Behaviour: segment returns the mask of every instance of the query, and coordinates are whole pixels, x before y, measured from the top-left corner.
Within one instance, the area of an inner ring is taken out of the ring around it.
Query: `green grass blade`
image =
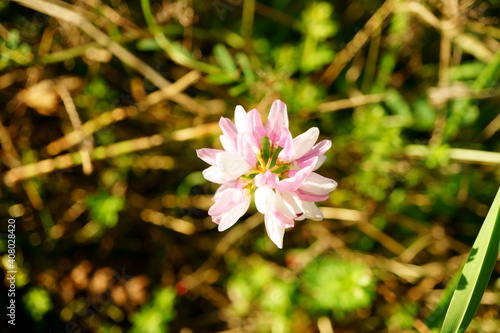
[[[425,322],[426,326],[430,329],[437,329],[442,326],[444,319],[446,313],[448,309],[455,290],[458,284],[461,274],[461,272],[457,271],[447,285],[436,308],[431,315],[427,318]]]
[[[480,89],[491,88],[498,79],[500,74],[500,52],[497,52],[493,58],[479,74],[477,78],[473,83],[471,87],[475,91],[479,91]]]
[[[480,230],[467,261],[464,266],[463,271],[447,312],[441,331],[441,333],[461,333],[465,331],[472,320],[479,306],[482,297],[486,288],[499,252],[500,240],[500,189],[499,189],[486,218]]]
[[[232,56],[228,50],[224,45],[219,43],[215,45],[213,49],[213,53],[219,65],[223,68],[226,73],[233,74],[237,71],[237,67]]]

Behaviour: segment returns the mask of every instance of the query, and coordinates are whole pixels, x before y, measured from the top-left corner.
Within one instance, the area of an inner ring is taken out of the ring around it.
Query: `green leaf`
[[[479,306],[482,297],[486,288],[499,252],[500,238],[500,187],[474,244],[468,259],[464,266],[462,273],[455,291],[445,318],[441,333],[463,333],[471,322]]]
[[[217,62],[223,68],[225,72],[231,75],[232,74],[237,71],[237,68],[232,56],[231,55],[227,49],[223,44],[218,44],[214,46],[213,52]]]
[[[250,84],[254,82],[255,82],[255,75],[250,63],[250,61],[247,55],[243,53],[238,53],[236,56],[239,65],[240,65],[243,72],[243,77],[245,81],[245,83]]]
[[[271,151],[270,141],[268,137],[266,136],[261,139],[261,144],[264,164],[265,162],[266,164],[270,156],[270,149]]]
[[[450,68],[450,79],[453,81],[462,81],[467,80],[476,79],[485,67],[485,63],[478,61],[472,61],[470,62],[465,62],[461,64],[454,66]]]
[[[428,103],[427,99],[422,97],[418,99],[413,103],[414,111],[414,117],[415,121],[414,126],[417,130],[423,130],[428,131],[433,129],[434,127],[436,116],[436,110]]]
[[[203,176],[202,172],[197,171],[191,173],[187,176],[184,179],[180,184],[177,189],[177,195],[180,196],[186,196],[190,194],[192,188],[198,185],[205,184],[206,182],[205,178]]]
[[[455,289],[456,289],[459,279],[461,275],[460,272],[457,272],[448,283],[434,312],[426,319],[425,323],[427,327],[431,329],[438,328],[442,325],[445,315],[449,307]]]
[[[154,38],[143,38],[145,39],[140,39],[136,44],[136,48],[141,51],[156,51],[161,50],[161,49],[157,42]]]
[[[282,147],[278,146],[274,151],[272,156],[271,165],[270,163],[270,168],[272,168],[276,165],[277,159],[280,153],[283,149]]]
[[[8,36],[7,45],[10,49],[15,50],[18,48],[20,41],[20,35],[18,30],[12,29],[9,32]]]
[[[386,99],[385,103],[388,108],[395,114],[401,116],[404,120],[404,122],[409,123],[413,121],[413,116],[410,107],[404,98],[399,92],[394,89],[388,89],[386,93]]]
[[[223,85],[232,83],[236,81],[236,78],[232,76],[225,74],[211,74],[207,76],[208,83],[209,82],[214,84]]]
[[[477,78],[473,83],[471,87],[474,91],[478,91],[487,88],[491,88],[496,81],[500,75],[500,51],[495,54],[493,58],[479,74]]]
[[[248,86],[246,83],[242,83],[230,88],[229,90],[229,94],[232,96],[238,96],[248,90]]]
[[[35,288],[30,288],[28,292],[24,295],[22,299],[26,309],[34,320],[38,322],[43,318],[45,314],[53,308],[53,304],[51,300],[48,292],[44,289],[40,287],[33,287]]]
[[[161,333],[170,332],[168,324],[175,316],[175,311],[174,307],[176,299],[176,293],[172,287],[167,287],[155,292],[153,299],[146,304],[142,306],[140,310],[132,314],[131,317],[132,327],[130,331],[133,333],[141,332],[142,333]]]
[[[101,226],[110,228],[114,227],[117,223],[119,219],[119,213],[125,206],[125,200],[122,198],[113,196],[106,192],[102,191],[94,195],[89,196],[87,199],[87,204],[89,208],[91,218],[98,222]]]

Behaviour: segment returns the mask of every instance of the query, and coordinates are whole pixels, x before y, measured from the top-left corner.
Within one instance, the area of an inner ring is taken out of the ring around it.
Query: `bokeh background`
[[[500,83],[500,1],[444,0],[331,1],[179,0],[175,1],[75,0],[0,0],[0,196],[2,277],[7,270],[7,218],[15,218],[17,254],[16,329],[20,332],[321,332],[436,332],[457,276],[486,215],[500,182]],[[216,186],[205,181],[200,172],[208,166],[196,157],[195,149],[220,146],[218,121],[221,116],[232,118],[236,104],[260,110],[264,119],[272,102],[279,98],[288,105],[291,131],[295,136],[316,125],[321,131],[320,138],[334,141],[320,174],[338,181],[339,187],[320,206],[326,218],[322,222],[304,221],[285,233],[284,250],[278,250],[265,234],[262,216],[253,208],[231,229],[220,234],[207,214]],[[470,332],[500,332],[500,268],[497,264]],[[14,331],[3,315],[0,325],[2,332]],[[5,289],[0,298],[2,310],[8,302]]]

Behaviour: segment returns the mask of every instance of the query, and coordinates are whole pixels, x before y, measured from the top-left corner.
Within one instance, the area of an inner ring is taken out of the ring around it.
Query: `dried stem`
[[[160,89],[168,86],[171,83],[143,61],[116,42],[112,40],[103,32],[97,28],[83,16],[75,11],[67,8],[68,5],[58,0],[51,0],[50,2],[42,0],[12,0],[21,4],[26,7],[33,9],[58,19],[75,25],[84,32],[98,42],[101,46],[106,47],[109,51],[126,64],[140,73],[151,82]],[[172,100],[195,112],[205,111],[205,107],[201,106],[192,98],[184,94],[179,94],[171,97]]]
[[[346,99],[338,100],[330,102],[323,103],[318,106],[318,112],[331,112],[340,110],[345,109],[359,107],[367,104],[383,102],[386,99],[385,94],[374,94],[370,95],[366,95],[356,96]]]
[[[82,164],[80,153],[71,153],[59,156],[52,159],[48,159],[25,165],[14,168],[7,172],[4,177],[5,185],[12,186],[19,181],[49,173],[59,169],[63,169]],[[161,145],[164,141],[163,137],[159,135],[154,135],[150,137],[144,137],[120,142],[104,147],[98,147],[91,151],[90,156],[94,159],[104,159],[125,154],[136,151],[148,149]]]
[[[55,83],[55,88],[60,96],[63,103],[68,114],[73,127],[78,138],[81,143],[80,148],[80,152],[82,163],[83,170],[84,174],[88,175],[92,173],[93,167],[90,158],[90,152],[93,146],[92,142],[89,136],[85,135],[82,130],[82,125],[76,108],[70,94],[64,85],[60,83]]]
[[[359,52],[369,39],[371,39],[375,33],[379,30],[385,20],[394,10],[394,0],[386,0],[383,4],[367,22],[364,26],[352,39],[337,55],[334,60],[329,66],[319,80],[326,84],[330,85],[339,75],[350,60]]]

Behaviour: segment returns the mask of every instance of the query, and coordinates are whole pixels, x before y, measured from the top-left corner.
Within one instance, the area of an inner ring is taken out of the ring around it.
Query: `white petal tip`
[[[262,187],[258,187],[256,191],[255,192],[254,198],[256,207],[259,212],[263,214],[267,214],[272,208],[274,203],[275,196],[275,192],[270,188],[268,186],[264,186]]]

